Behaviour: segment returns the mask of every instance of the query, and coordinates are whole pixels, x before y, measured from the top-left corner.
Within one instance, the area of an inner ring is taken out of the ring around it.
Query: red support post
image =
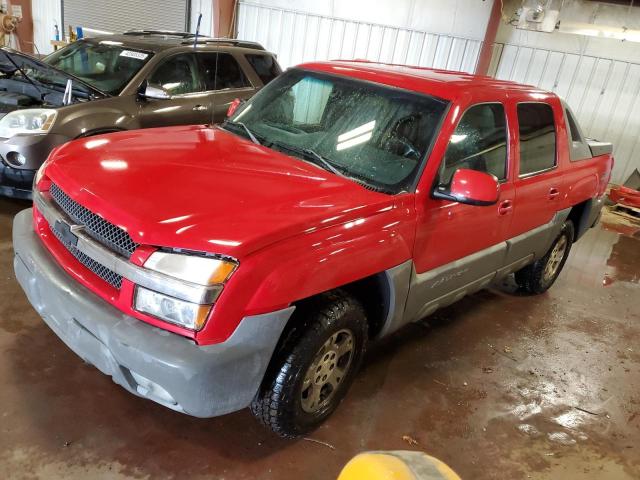
[[[481,75],[487,75],[491,61],[493,50],[498,29],[501,19],[501,0],[494,0],[488,24],[486,29],[485,36],[481,49],[475,73]]]

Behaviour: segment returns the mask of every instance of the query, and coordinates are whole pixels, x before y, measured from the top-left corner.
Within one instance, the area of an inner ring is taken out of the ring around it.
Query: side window
[[[281,69],[273,56],[269,55],[247,54],[245,57],[263,83],[265,85],[275,78],[281,73]]]
[[[207,91],[242,88],[251,86],[243,71],[236,60],[231,54],[225,53],[198,53],[198,59],[200,72]]]
[[[171,95],[176,95],[200,91],[193,54],[181,54],[170,57],[162,63],[148,79],[148,84],[161,87]]]
[[[556,165],[556,134],[553,110],[550,105],[543,103],[520,103],[517,107],[517,112],[519,125],[520,147],[520,175],[525,175],[550,169]]]
[[[506,180],[507,170],[507,136],[506,119],[503,105],[499,103],[489,103],[472,106],[464,113],[451,137],[441,165],[439,177],[439,188],[444,189],[449,186],[454,173],[459,169],[470,169],[485,172],[493,175],[499,180]]]

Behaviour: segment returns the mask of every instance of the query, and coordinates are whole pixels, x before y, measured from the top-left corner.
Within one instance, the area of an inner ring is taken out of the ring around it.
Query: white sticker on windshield
[[[148,54],[146,53],[136,51],[124,50],[123,50],[120,55],[125,57],[132,58],[140,60],[145,60],[148,56]]]

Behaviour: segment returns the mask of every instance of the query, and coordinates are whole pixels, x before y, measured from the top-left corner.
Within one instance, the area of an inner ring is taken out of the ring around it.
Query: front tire
[[[252,412],[261,423],[281,437],[293,438],[310,432],[332,414],[346,393],[355,376],[366,350],[368,331],[364,309],[358,301],[342,291],[322,295],[299,308],[293,321],[297,323],[287,334],[278,352],[275,354],[262,386],[251,405]]]
[[[541,294],[550,288],[557,278],[565,264],[569,254],[574,237],[574,227],[572,221],[565,221],[560,232],[548,251],[543,257],[531,264],[523,268],[515,273],[515,280],[519,287],[524,291],[531,294]]]

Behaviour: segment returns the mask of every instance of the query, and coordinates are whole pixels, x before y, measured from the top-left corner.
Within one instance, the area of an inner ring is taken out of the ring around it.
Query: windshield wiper
[[[270,147],[275,146],[281,149],[289,151],[302,157],[303,159],[308,160],[317,165],[339,176],[346,177],[344,173],[337,169],[334,165],[321,155],[316,152],[312,149],[299,147],[277,141],[273,141],[266,145]]]
[[[235,121],[226,120],[222,125],[223,127],[226,125],[238,126],[242,128],[246,133],[253,143],[260,145],[261,145],[261,143],[257,138],[245,124],[241,122]]]

